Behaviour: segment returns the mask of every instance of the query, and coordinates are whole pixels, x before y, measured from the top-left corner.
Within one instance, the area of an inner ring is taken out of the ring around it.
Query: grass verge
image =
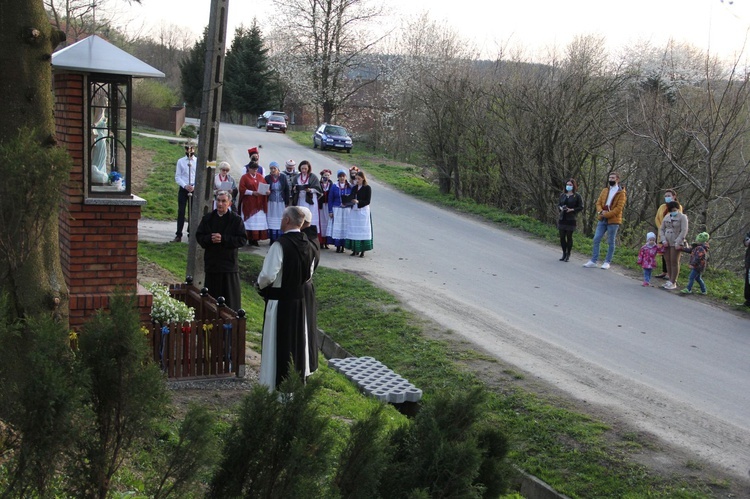
[[[320,267],[316,274],[319,326],[354,355],[372,355],[425,391],[425,398],[441,390],[457,392],[481,386],[489,392],[488,402],[493,423],[502,428],[512,441],[511,460],[521,468],[539,477],[561,492],[573,497],[658,497],[697,498],[712,497],[714,489],[729,486],[719,481],[692,478],[689,468],[675,476],[661,476],[636,463],[633,456],[643,451],[645,444],[634,435],[620,439],[606,424],[561,406],[557,401],[545,399],[518,387],[523,377],[498,365],[497,372],[503,372],[489,388],[465,365],[475,359],[493,363],[481,355],[451,343],[431,339],[427,329],[433,327],[402,307],[396,298],[355,275]],[[344,432],[349,421],[360,418],[375,402],[360,396],[344,378],[324,368],[320,375],[325,377],[324,404]],[[242,253],[239,257],[243,282],[243,306],[248,312],[248,328],[257,342],[262,321],[262,301],[250,287],[262,264],[260,256]],[[186,246],[177,245],[140,243],[139,255],[179,275],[185,266]],[[401,415],[391,412],[389,417],[395,427],[402,421]]]

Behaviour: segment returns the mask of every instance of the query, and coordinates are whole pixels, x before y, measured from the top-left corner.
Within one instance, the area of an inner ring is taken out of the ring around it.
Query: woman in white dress
[[[365,251],[373,250],[373,239],[370,209],[371,194],[372,190],[368,184],[364,172],[358,171],[355,177],[355,185],[352,189],[351,199],[352,207],[347,220],[346,239],[346,248],[352,251],[351,256],[357,256],[364,257]]]
[[[328,203],[328,197],[330,190],[332,184],[330,178],[332,171],[328,169],[325,169],[320,172],[320,182],[322,194],[319,198],[319,217],[320,225],[318,228],[318,237],[320,245],[322,249],[328,249],[329,240],[328,233],[329,220]]]
[[[266,182],[270,187],[270,194],[268,199],[267,218],[270,241],[272,245],[281,235],[281,222],[285,208],[289,205],[290,195],[290,189],[288,176],[281,174],[278,162],[272,161],[269,165],[270,174],[265,177]]]
[[[292,182],[292,204],[296,206],[308,208],[312,214],[311,226],[315,226],[320,234],[319,210],[318,207],[319,201],[322,191],[319,179],[312,171],[310,161],[304,160],[299,163],[298,168],[299,173],[295,176]]]
[[[351,210],[350,198],[351,194],[351,186],[347,179],[347,174],[345,170],[341,169],[337,171],[337,182],[333,184],[329,192],[327,205],[329,221],[327,235],[330,240],[330,244],[336,246],[336,253],[343,253],[346,240],[346,228],[348,215]]]

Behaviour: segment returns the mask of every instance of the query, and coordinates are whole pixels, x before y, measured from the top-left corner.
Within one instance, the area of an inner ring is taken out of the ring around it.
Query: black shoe
[[[667,273],[663,273],[655,276],[657,278],[664,279],[668,279],[669,277]]]
[[[364,253],[366,252],[362,251],[359,255],[360,258],[363,258],[364,257]]]
[[[173,240],[169,241],[173,243],[181,242],[182,238],[182,236],[176,236]]]
[[[353,251],[350,256],[356,256],[356,252]]]
[[[564,251],[562,257],[558,260],[561,261],[566,261],[567,253],[568,252]]]
[[[567,262],[569,261],[570,256],[570,252],[569,252],[567,253],[566,253],[564,261]]]

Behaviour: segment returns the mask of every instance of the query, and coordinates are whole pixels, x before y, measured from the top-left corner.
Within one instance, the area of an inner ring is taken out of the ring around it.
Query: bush
[[[180,131],[180,136],[188,138],[197,138],[198,134],[198,129],[195,125],[191,124],[184,124]]]
[[[323,497],[324,482],[322,478],[329,474],[332,439],[328,434],[329,422],[315,405],[314,396],[321,386],[314,377],[304,387],[298,376],[290,376],[280,385],[281,392],[270,392],[266,386],[256,386],[240,407],[239,419],[230,430],[218,472],[213,478],[209,495],[216,498],[235,497]],[[295,373],[292,365],[289,372]]]
[[[139,105],[146,107],[160,109],[169,109],[180,101],[176,92],[166,85],[155,80],[146,78],[135,81],[133,87],[133,102]]]
[[[69,474],[71,492],[74,497],[106,496],[112,479],[130,453],[155,437],[152,429],[156,421],[165,414],[169,400],[164,379],[159,369],[150,359],[150,349],[140,329],[139,316],[133,305],[134,298],[116,294],[110,301],[110,312],[99,311],[84,327],[79,340],[80,350],[78,371],[84,375],[86,380],[88,417],[81,420],[81,437],[72,453]]]
[[[479,387],[467,393],[452,394],[440,394],[425,403],[411,425],[395,432],[391,440],[396,450],[386,474],[390,479],[381,483],[380,497],[413,497],[417,495],[429,497],[496,497],[507,487],[502,473],[498,476],[491,476],[502,467],[508,448],[506,439],[500,431],[485,424],[486,412],[486,393]]]
[[[0,481],[0,488],[8,497],[48,497],[47,491],[52,481],[64,452],[73,441],[75,435],[73,423],[81,413],[81,392],[74,366],[73,354],[68,345],[68,332],[48,316],[33,319],[6,321],[7,311],[2,309],[0,320],[0,394],[0,455],[9,459],[3,463],[5,475]],[[5,309],[5,298],[0,308]]]

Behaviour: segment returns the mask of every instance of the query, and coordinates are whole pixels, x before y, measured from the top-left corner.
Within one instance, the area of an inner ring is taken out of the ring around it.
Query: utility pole
[[[201,105],[195,187],[191,200],[190,209],[187,269],[186,275],[193,277],[193,282],[198,288],[202,288],[205,281],[203,250],[197,243],[196,238],[197,228],[203,216],[212,209],[213,191],[213,181],[217,156],[225,55],[226,49],[226,35],[228,8],[228,0],[211,0],[211,4],[204,69],[202,107]]]

